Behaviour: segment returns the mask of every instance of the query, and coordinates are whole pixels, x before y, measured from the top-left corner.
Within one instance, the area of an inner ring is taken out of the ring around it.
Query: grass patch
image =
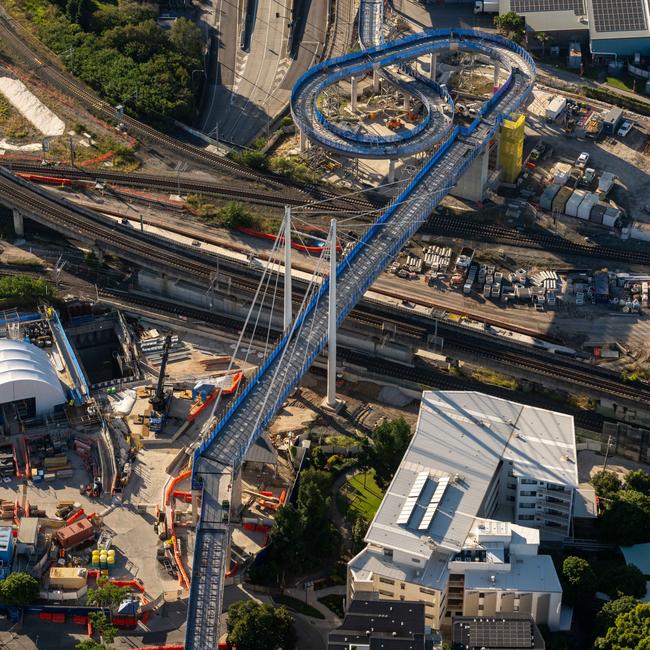
[[[344,599],[344,595],[331,594],[322,597],[317,600],[324,605],[338,617],[343,619],[344,613],[344,609],[343,605]]]
[[[346,513],[350,513],[354,512],[369,521],[373,518],[380,504],[384,494],[375,481],[375,473],[373,469],[368,471],[356,474],[348,478],[342,490],[342,498],[346,501],[338,500],[338,504],[343,505]]]
[[[319,619],[324,619],[325,617],[321,612],[310,605],[302,601],[287,595],[279,595],[273,596],[274,602],[280,605],[284,605],[289,609],[303,615]]]
[[[494,385],[513,390],[519,390],[521,387],[520,383],[515,379],[506,375],[484,368],[478,368],[473,370],[471,375],[472,379],[480,382]]]
[[[10,139],[19,140],[25,139],[29,136],[34,134],[34,130],[31,124],[21,115],[17,113],[12,113],[4,122],[3,126],[4,136]]]
[[[354,438],[350,436],[344,435],[338,434],[340,435],[333,435],[325,437],[325,444],[330,445],[342,447],[349,447],[357,445],[360,442]]]

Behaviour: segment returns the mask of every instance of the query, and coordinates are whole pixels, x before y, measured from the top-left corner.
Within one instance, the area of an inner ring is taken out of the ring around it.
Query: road
[[[240,36],[245,12],[246,0],[215,0],[215,29],[219,36],[218,45],[211,54],[214,60],[218,56],[217,72],[210,77],[202,108],[203,113],[199,122],[201,130],[224,142],[241,145],[248,144],[255,136],[269,128],[270,123],[288,102],[293,82],[313,64],[323,48],[327,17],[327,0],[312,0],[302,43],[295,61],[289,57],[289,29],[291,0],[257,0],[256,18],[250,44],[250,51],[246,52],[240,48]]]

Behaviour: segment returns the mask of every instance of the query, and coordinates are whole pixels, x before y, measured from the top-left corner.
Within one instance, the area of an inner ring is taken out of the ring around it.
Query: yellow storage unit
[[[502,170],[502,180],[506,183],[514,183],[522,170],[525,129],[525,114],[514,114],[503,121],[501,128],[501,135],[499,155],[499,164]]]
[[[62,589],[73,589],[77,590],[87,584],[87,569],[78,567],[57,567],[50,568],[49,578],[50,586]]]

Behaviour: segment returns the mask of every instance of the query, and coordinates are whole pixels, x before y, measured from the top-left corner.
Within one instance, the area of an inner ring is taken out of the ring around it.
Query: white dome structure
[[[66,399],[62,384],[46,353],[38,347],[26,342],[6,339],[0,339],[0,405],[18,401],[35,400],[35,415],[41,415],[51,412],[55,406],[65,403]]]

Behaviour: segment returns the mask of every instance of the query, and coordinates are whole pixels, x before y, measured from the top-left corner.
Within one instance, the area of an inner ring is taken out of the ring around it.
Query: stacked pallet
[[[3,520],[13,520],[14,516],[15,507],[15,503],[11,501],[2,500],[0,503],[0,518]]]
[[[3,449],[0,453],[0,477],[14,477],[16,469],[15,466],[13,452],[9,449]]]

